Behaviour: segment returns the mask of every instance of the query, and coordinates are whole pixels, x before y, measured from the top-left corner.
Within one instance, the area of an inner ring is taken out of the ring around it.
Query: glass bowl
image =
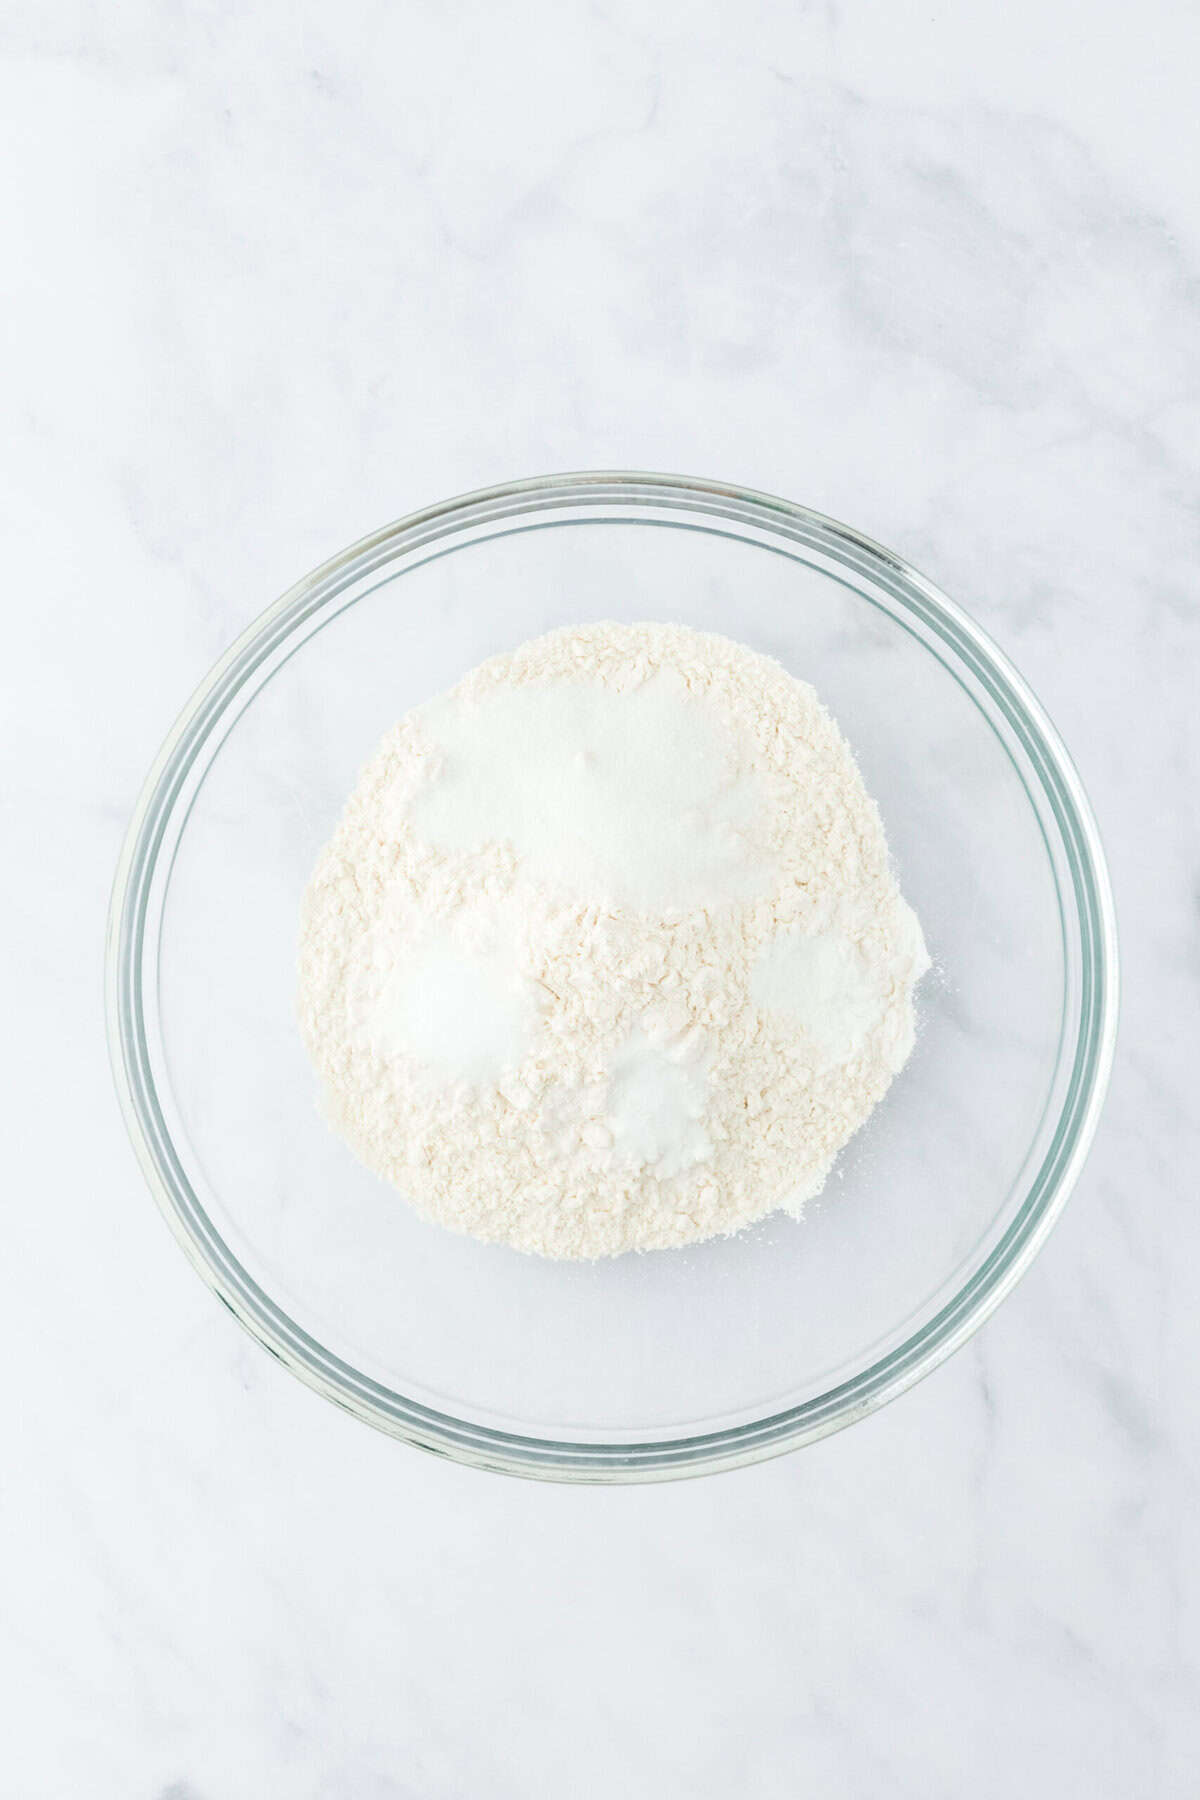
[[[967,615],[897,557],[840,524],[779,499],[698,479],[603,473],[533,479],[458,498],[407,517],[336,556],[271,606],[228,651],[188,703],[147,779],[120,859],[109,922],[106,994],[113,1066],[128,1129],[150,1187],[195,1267],[244,1326],[302,1380],[358,1417],[412,1443],[484,1468],[547,1478],[609,1482],[695,1475],[764,1458],[841,1428],[898,1395],[965,1342],[1030,1264],[1078,1176],[1102,1103],[1116,1031],[1117,953],[1111,894],[1094,820],[1064,746],[1021,678]],[[599,619],[679,621],[741,640],[813,683],[844,729],[884,819],[903,890],[920,917],[936,967],[920,987],[918,1043],[910,1061],[801,1222],[777,1214],[733,1239],[587,1264],[551,1263],[453,1235],[420,1219],[395,1192],[363,1169],[323,1122],[293,1015],[298,904],[314,861],[375,742],[400,715],[486,657],[554,627]]]

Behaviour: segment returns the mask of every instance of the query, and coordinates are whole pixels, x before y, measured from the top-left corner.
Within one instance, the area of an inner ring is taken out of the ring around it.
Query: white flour
[[[604,624],[549,634],[472,671],[452,693],[415,710],[390,732],[365,770],[304,897],[300,950],[300,1021],[333,1124],[363,1161],[441,1224],[546,1256],[586,1258],[693,1241],[736,1230],[783,1205],[794,1211],[820,1189],[838,1152],[879,1100],[913,1046],[912,988],[929,964],[918,924],[891,877],[882,825],[842,737],[812,691],[772,661],[725,639],[672,626]]]

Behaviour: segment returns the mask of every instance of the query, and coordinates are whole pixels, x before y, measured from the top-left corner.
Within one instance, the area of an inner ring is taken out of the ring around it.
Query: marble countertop
[[[986,0],[959,9],[876,4],[468,4],[53,7],[15,0],[0,38],[4,286],[6,670],[6,1233],[0,1311],[8,1391],[0,1504],[0,1663],[10,1699],[0,1787],[22,1800],[524,1800],[528,1796],[1112,1797],[1193,1795],[1200,1749],[1200,1512],[1197,840],[1198,516],[1200,13],[1174,0],[1127,8]],[[311,1395],[246,1338],[187,1267],[143,1189],[110,1092],[100,996],[104,907],[121,834],[141,779],[181,701],[246,620],[314,563],[387,519],[465,488],[550,469],[627,466],[719,476],[800,499],[892,545],[969,607],[1029,677],[1074,751],[1109,847],[1122,931],[1126,1002],[1110,1102],[1085,1177],[1035,1268],[970,1346],[903,1400],[833,1440],[747,1472],[662,1488],[602,1491],[533,1486],[446,1465],[377,1436]]]

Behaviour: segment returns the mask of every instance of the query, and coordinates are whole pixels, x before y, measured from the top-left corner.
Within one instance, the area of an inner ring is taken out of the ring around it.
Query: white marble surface
[[[22,1800],[524,1800],[524,1796],[1171,1797],[1196,1793],[1200,1570],[1197,855],[1197,356],[1200,13],[1182,2],[965,6],[553,3],[90,6],[10,0],[0,32],[5,561],[5,1231],[0,1316],[7,1391],[0,1510],[0,1667],[8,1700],[0,1788]],[[1122,1043],[1108,1111],[1086,1177],[1037,1267],[968,1350],[896,1406],[824,1445],[738,1475],[651,1490],[579,1491],[507,1482],[436,1462],[372,1434],[309,1394],[241,1334],[187,1267],[140,1185],[109,1090],[100,1005],[103,906],[127,809],[176,706],[248,616],[327,553],[415,505],[514,474],[621,464],[724,476],[805,500],[891,543],[968,604],[1031,678],[1076,753],[1112,854],[1127,970]]]

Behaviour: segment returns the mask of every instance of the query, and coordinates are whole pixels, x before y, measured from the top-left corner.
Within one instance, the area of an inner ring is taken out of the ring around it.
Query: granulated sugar
[[[455,699],[435,704],[423,713],[423,726],[441,753],[435,776],[410,801],[411,826],[423,839],[443,850],[469,852],[491,839],[512,845],[526,877],[562,894],[588,895],[647,911],[716,904],[763,889],[770,882],[770,866],[755,855],[749,824],[761,800],[760,784],[737,768],[735,746],[710,708],[691,695],[680,676],[668,666],[648,674],[635,686],[615,687],[577,679],[493,689],[468,706]]]
[[[728,640],[671,626],[605,624],[553,633],[474,669],[452,693],[415,710],[387,735],[362,777],[304,898],[300,952],[300,1020],[332,1123],[361,1158],[438,1223],[546,1256],[583,1258],[688,1242],[736,1230],[782,1205],[798,1211],[904,1063],[913,1042],[912,988],[929,964],[918,925],[891,876],[883,830],[843,739],[811,689],[770,660]]]

